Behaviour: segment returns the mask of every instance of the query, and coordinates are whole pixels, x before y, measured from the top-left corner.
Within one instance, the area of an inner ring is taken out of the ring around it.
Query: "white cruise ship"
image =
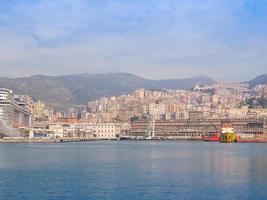
[[[0,133],[8,135],[9,133],[7,132],[10,132],[14,131],[14,128],[23,128],[30,127],[31,121],[31,112],[25,105],[25,104],[18,102],[14,99],[14,96],[13,91],[5,88],[0,88]]]

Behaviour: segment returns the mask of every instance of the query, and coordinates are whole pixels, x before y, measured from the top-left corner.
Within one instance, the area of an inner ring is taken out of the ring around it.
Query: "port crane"
[[[151,115],[148,115],[149,124],[147,136],[145,139],[150,140],[155,139],[157,138],[155,134],[155,115],[153,114],[149,114]]]

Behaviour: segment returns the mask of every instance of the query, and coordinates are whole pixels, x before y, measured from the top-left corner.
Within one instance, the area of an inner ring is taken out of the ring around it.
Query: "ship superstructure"
[[[237,136],[232,125],[232,123],[228,122],[224,123],[223,122],[220,138],[220,142],[224,142],[228,143],[237,142]]]
[[[13,128],[30,127],[31,123],[31,113],[30,109],[25,106],[26,105],[21,102],[19,102],[14,99],[14,96],[13,91],[5,88],[0,88],[0,119],[2,126],[13,127]]]

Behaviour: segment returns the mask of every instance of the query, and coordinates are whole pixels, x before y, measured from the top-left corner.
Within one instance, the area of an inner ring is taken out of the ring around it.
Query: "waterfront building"
[[[130,128],[126,124],[112,123],[69,123],[59,122],[57,123],[50,123],[47,131],[51,133],[52,132],[54,133],[54,137],[82,137],[98,139],[103,140],[113,140],[118,139],[120,135],[122,130],[127,133]]]
[[[59,123],[52,123],[48,125],[50,126],[49,127],[47,131],[48,132],[53,133],[53,137],[55,138],[72,137],[78,137],[78,132],[77,134],[78,129],[77,129],[75,124]]]
[[[113,123],[96,123],[96,124],[89,125],[92,126],[92,129],[94,133],[95,138],[100,139],[115,139],[119,138],[121,131],[121,126],[117,124]]]
[[[200,119],[196,118],[190,119],[168,120],[156,120],[155,125],[155,135],[159,137],[166,138],[177,138],[175,139],[184,138],[201,138],[201,136],[210,133],[215,133],[216,129],[221,131],[223,121],[227,119],[223,118],[204,118]],[[226,120],[231,121],[234,129],[236,133],[251,134],[258,135],[267,134],[267,122],[266,118],[230,118]],[[130,134],[137,137],[146,135],[149,127],[149,121],[145,120],[141,120],[137,121],[133,121],[131,125],[131,130]]]

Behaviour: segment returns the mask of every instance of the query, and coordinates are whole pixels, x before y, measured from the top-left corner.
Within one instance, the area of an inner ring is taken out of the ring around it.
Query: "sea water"
[[[176,141],[96,141],[80,143],[34,144],[25,143],[13,144],[0,144],[0,200],[16,199],[21,200],[62,200],[73,199],[77,200],[94,199],[128,200],[143,199],[221,199],[229,200],[234,199],[267,199],[267,144],[228,144],[201,142]]]

